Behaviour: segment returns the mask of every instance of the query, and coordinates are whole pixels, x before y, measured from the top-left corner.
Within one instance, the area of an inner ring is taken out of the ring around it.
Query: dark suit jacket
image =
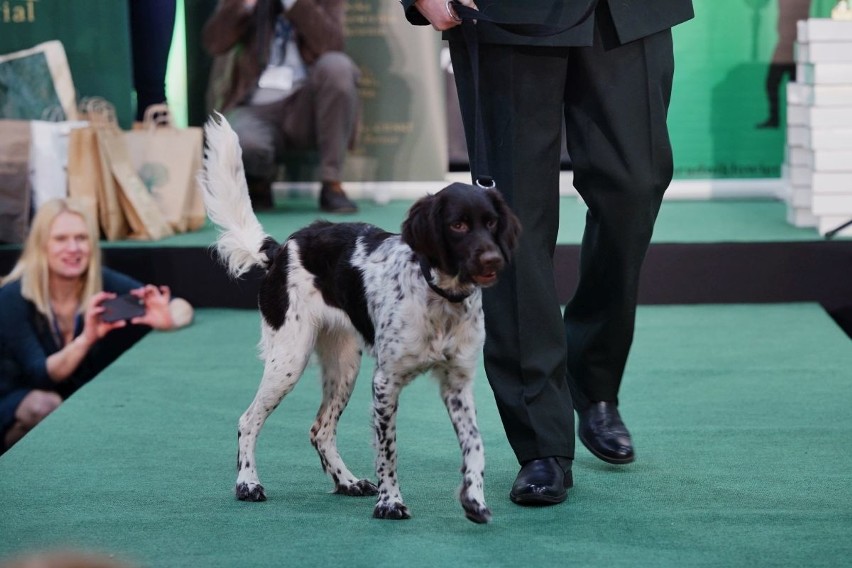
[[[592,41],[594,10],[597,0],[477,0],[477,6],[481,12],[503,23],[527,23],[542,24],[556,28],[568,28],[565,32],[543,37],[528,37],[508,32],[491,23],[479,22],[480,41],[485,43],[574,46],[590,45]],[[694,17],[692,0],[607,0],[620,43],[626,43],[672,27]],[[414,24],[429,24],[414,6],[414,0],[402,0],[408,20]],[[444,38],[451,40],[461,39],[458,27],[444,34]]]

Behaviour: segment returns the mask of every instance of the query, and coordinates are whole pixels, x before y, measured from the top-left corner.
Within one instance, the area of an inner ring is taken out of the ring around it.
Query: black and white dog
[[[240,500],[263,501],[266,495],[258,477],[254,446],[265,420],[295,385],[315,350],[321,363],[323,399],[309,435],[326,473],[332,478],[337,494],[378,496],[373,517],[402,520],[410,516],[401,496],[397,477],[396,415],[400,390],[422,372],[431,371],[440,384],[440,392],[454,426],[463,455],[462,480],[459,499],[467,517],[477,523],[487,522],[491,515],[483,497],[484,450],[477,424],[472,387],[477,361],[485,338],[480,287],[493,285],[515,247],[521,226],[496,190],[475,189],[456,183],[413,204],[398,236],[367,224],[316,222],[298,231],[281,245],[266,234],[251,209],[237,136],[222,116],[212,117],[205,127],[207,143],[201,180],[208,216],[221,229],[216,246],[231,275],[235,278],[258,266],[267,271],[258,293],[262,323],[261,356],[266,365],[254,400],[239,420],[236,494]],[[372,392],[378,486],[353,475],[341,459],[336,446],[336,425],[351,395],[364,348],[376,358]]]

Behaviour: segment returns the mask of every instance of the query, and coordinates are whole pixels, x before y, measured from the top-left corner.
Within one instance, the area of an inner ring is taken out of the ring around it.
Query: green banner
[[[133,116],[133,100],[132,71],[127,2],[120,0],[0,0],[0,54],[16,52],[50,40],[60,40],[64,46],[78,98],[97,96],[105,98],[115,106],[119,122],[126,128],[130,127]]]
[[[695,0],[695,19],[675,28],[674,33],[676,60],[675,82],[669,122],[675,157],[675,177],[680,179],[707,178],[778,178],[784,157],[786,122],[786,82],[793,79],[791,72],[796,19],[810,16],[825,17],[836,2],[799,0],[718,0],[711,2]],[[770,119],[775,99],[778,105],[778,124],[773,126]]]

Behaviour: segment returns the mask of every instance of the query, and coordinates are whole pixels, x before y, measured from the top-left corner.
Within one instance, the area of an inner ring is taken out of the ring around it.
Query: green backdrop
[[[695,0],[696,19],[675,28],[676,69],[675,88],[670,114],[670,126],[675,155],[675,178],[758,178],[779,176],[785,151],[784,86],[779,89],[782,121],[778,128],[756,128],[768,115],[766,76],[778,39],[779,10],[791,0]],[[361,68],[364,121],[361,142],[354,154],[354,177],[365,181],[441,179],[446,163],[446,132],[443,121],[434,118],[444,116],[444,86],[437,60],[438,35],[428,28],[414,29],[406,23],[398,3],[386,0],[353,0],[349,5],[347,49]],[[0,0],[0,53],[22,49],[53,38],[64,42],[79,96],[101,95],[114,103],[123,127],[130,124],[133,102],[126,1],[113,0]],[[170,65],[169,96],[180,124],[198,124],[204,119],[203,94],[209,67],[198,43],[198,33],[216,0],[179,0],[178,22]],[[835,0],[812,0],[809,13],[816,17],[827,17]]]
[[[59,39],[64,45],[78,97],[99,96],[109,100],[115,107],[121,125],[129,129],[133,116],[134,97],[132,87],[132,75],[127,2],[120,0],[0,0],[0,54],[18,51],[49,40]]]
[[[780,128],[758,129],[757,124],[765,120],[768,113],[768,101],[765,84],[768,68],[779,37],[778,29],[779,7],[785,5],[785,0],[694,0],[696,19],[675,28],[674,35],[676,58],[675,86],[669,117],[670,129],[675,155],[675,177],[680,179],[699,178],[751,178],[778,177],[783,160],[785,141],[784,101],[785,88],[779,88],[782,107]],[[826,17],[835,3],[828,0],[816,0],[811,3],[810,12],[813,17]]]

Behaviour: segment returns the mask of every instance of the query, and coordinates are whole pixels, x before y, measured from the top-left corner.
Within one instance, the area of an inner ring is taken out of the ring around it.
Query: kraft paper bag
[[[67,177],[68,175],[68,196],[84,200],[89,204],[89,217],[96,220],[105,239],[112,241],[126,238],[129,229],[126,218],[119,203],[116,189],[111,174],[104,180],[104,170],[108,169],[102,166],[95,129],[88,125],[87,127],[74,129],[69,133]]]
[[[146,111],[143,122],[134,125],[134,130],[125,133],[128,151],[137,173],[155,200],[172,229],[176,232],[197,230],[205,224],[206,216],[197,176],[201,166],[203,151],[203,130],[197,127],[179,128],[175,126],[167,105],[152,105]]]
[[[174,234],[154,199],[137,174],[131,160],[123,131],[118,126],[113,105],[102,99],[93,99],[86,102],[85,106],[87,117],[95,132],[105,187],[109,186],[110,178],[114,183],[118,200],[130,230],[129,238],[144,240],[157,240]]]

